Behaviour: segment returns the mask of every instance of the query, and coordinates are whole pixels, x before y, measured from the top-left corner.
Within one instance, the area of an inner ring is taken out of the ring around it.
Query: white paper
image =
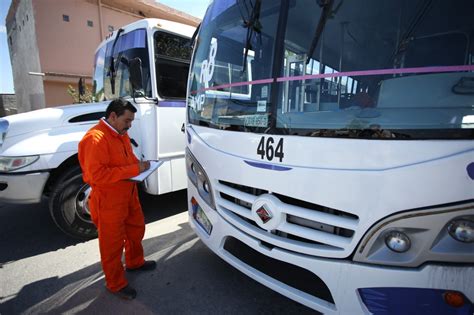
[[[267,102],[266,100],[260,100],[258,101],[257,102],[257,112],[266,112],[266,108]]]
[[[152,173],[158,169],[163,163],[163,161],[156,161],[152,160],[151,162],[150,160],[150,168],[147,170],[134,177],[129,178],[129,180],[134,181],[140,182],[144,180]]]

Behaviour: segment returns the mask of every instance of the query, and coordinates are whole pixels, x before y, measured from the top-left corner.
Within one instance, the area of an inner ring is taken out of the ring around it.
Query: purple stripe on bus
[[[468,175],[473,181],[474,179],[474,162],[473,162],[469,164],[468,164],[466,168]]]
[[[196,94],[204,91],[222,89],[230,87],[244,86],[247,85],[254,85],[270,83],[274,82],[274,79],[270,78],[271,79],[263,79],[259,80],[247,81],[232,83],[220,85],[202,89],[195,91],[191,91],[191,94]]]
[[[184,107],[186,106],[186,102],[184,101],[162,101],[158,103],[158,107]]]
[[[359,76],[368,76],[375,75],[396,74],[423,73],[457,72],[462,71],[474,71],[474,65],[458,65],[456,66],[441,66],[423,67],[386,69],[355,71],[321,74],[282,77],[276,78],[277,82],[281,82],[313,79],[328,78],[348,76],[354,77]],[[232,83],[220,85],[202,89],[195,91],[191,91],[191,95],[210,90],[215,90],[248,85],[254,85],[270,83],[274,82],[275,79],[269,78],[270,79],[265,79]]]
[[[463,65],[459,66],[445,66],[423,67],[408,68],[388,69],[371,70],[359,71],[352,71],[335,73],[321,74],[298,76],[289,77],[277,78],[277,82],[291,81],[295,80],[299,80],[314,79],[331,77],[352,76],[350,77],[361,76],[381,75],[388,74],[397,74],[420,73],[430,73],[451,72],[466,71],[470,71],[474,70],[474,65]]]
[[[293,168],[287,167],[286,167],[270,164],[256,162],[244,160],[244,162],[251,166],[265,169],[279,171],[287,171],[292,169]]]

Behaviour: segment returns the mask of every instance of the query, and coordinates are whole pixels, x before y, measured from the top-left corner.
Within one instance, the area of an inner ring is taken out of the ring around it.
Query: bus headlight
[[[385,243],[388,248],[393,251],[399,253],[403,253],[409,250],[411,246],[411,242],[408,236],[404,233],[400,231],[393,230],[388,232],[385,237]]]
[[[201,198],[212,208],[215,209],[215,206],[212,191],[212,187],[208,177],[201,165],[197,161],[196,159],[187,148],[186,150],[186,167],[187,175],[189,179],[194,185],[197,189]]]
[[[0,172],[8,172],[20,169],[27,166],[32,164],[38,160],[40,156],[36,155],[33,155],[35,156],[22,156],[12,157],[4,156],[0,156]]]
[[[405,267],[417,267],[427,262],[474,263],[474,202],[470,201],[453,205],[433,207],[407,211],[391,215],[374,224],[365,234],[355,252],[353,260],[360,263],[364,263]]]
[[[196,167],[194,163],[194,159],[192,158],[191,157],[190,153],[186,152],[186,169],[187,175],[190,181],[196,186],[197,186],[197,172]]]
[[[207,180],[203,182],[203,188],[205,192],[210,193],[210,187],[208,182],[207,181]]]
[[[474,242],[474,221],[466,219],[457,219],[450,222],[448,226],[448,232],[451,237],[459,242],[470,243]]]

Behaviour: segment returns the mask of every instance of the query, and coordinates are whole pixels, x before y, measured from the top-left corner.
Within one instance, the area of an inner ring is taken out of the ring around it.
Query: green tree
[[[71,85],[69,85],[67,89],[67,93],[72,97],[73,101],[73,103],[88,103],[95,102],[95,96],[93,92],[86,86],[85,85],[84,92],[82,94]]]

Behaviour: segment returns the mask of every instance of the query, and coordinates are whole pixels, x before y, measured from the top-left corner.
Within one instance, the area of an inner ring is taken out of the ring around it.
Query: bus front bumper
[[[269,247],[253,237],[241,231],[225,220],[202,200],[193,185],[188,185],[188,198],[189,221],[196,233],[206,245],[224,260],[245,274],[273,290],[311,308],[326,314],[456,314],[473,314],[474,288],[474,265],[459,266],[440,264],[426,264],[418,268],[398,268],[356,263],[342,259],[330,259],[301,254],[276,247]],[[314,275],[314,286],[326,290],[330,293],[313,294],[294,286],[292,276],[288,277],[289,269],[292,275],[296,272],[301,271],[306,284],[311,281],[304,272]],[[234,250],[230,243],[237,243],[238,250]],[[276,270],[267,269],[268,265],[274,265]],[[203,213],[207,221],[203,223]]]

